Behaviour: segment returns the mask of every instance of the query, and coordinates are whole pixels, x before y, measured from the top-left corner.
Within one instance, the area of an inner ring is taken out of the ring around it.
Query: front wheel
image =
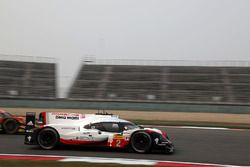
[[[38,143],[40,146],[42,148],[47,150],[55,148],[58,143],[59,139],[59,136],[55,129],[49,128],[45,128],[41,130],[38,135],[37,139]]]
[[[146,132],[142,131],[137,131],[139,132],[136,132],[132,135],[130,143],[131,147],[135,152],[142,153],[146,153],[150,151],[151,150],[152,142],[151,136]]]
[[[5,133],[9,134],[13,134],[17,132],[19,126],[17,121],[14,119],[8,119],[4,121],[3,125],[3,129]]]

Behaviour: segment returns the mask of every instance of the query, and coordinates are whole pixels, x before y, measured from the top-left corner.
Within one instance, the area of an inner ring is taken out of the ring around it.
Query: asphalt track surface
[[[174,143],[176,148],[175,153],[171,155],[165,154],[154,153],[146,154],[140,154],[118,150],[113,150],[102,148],[74,147],[62,146],[54,150],[43,150],[38,146],[34,146],[24,145],[24,135],[12,135],[0,134],[0,154],[21,154],[44,155],[61,155],[74,156],[97,157],[120,158],[145,159],[157,160],[190,162],[207,163],[223,164],[230,165],[250,166],[250,130],[228,130],[194,129],[187,129],[172,127],[162,128],[167,131],[170,137]]]

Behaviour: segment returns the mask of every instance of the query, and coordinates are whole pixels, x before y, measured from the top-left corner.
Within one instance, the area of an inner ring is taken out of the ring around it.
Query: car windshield
[[[101,131],[112,132],[120,132],[128,130],[137,129],[141,129],[141,127],[133,123],[129,122],[98,122],[100,123],[88,124],[83,127],[86,129],[97,129]]]
[[[131,122],[123,122],[122,124],[121,122],[122,129],[125,130],[139,129],[140,129],[140,126],[137,125]]]

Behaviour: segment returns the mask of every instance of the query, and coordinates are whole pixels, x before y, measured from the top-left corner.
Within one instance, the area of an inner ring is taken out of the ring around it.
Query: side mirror
[[[138,125],[138,126],[140,129],[144,129],[144,128],[142,125]]]
[[[127,131],[128,129],[128,127],[126,126],[124,126],[123,131]]]

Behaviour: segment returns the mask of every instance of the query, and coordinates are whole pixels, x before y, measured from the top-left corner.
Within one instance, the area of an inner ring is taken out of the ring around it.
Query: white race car
[[[39,116],[39,122],[35,120],[35,113],[27,113],[26,116],[25,144],[32,145],[40,145],[41,148],[49,150],[54,148],[59,144],[75,145],[104,146],[115,148],[132,148],[135,152],[144,153],[156,150],[160,150],[169,153],[174,153],[174,146],[168,137],[166,133],[158,129],[152,128],[143,128],[134,124],[134,123],[121,119],[116,116],[110,114],[104,113],[91,114],[69,113],[41,112]],[[40,124],[35,126],[35,122]]]

